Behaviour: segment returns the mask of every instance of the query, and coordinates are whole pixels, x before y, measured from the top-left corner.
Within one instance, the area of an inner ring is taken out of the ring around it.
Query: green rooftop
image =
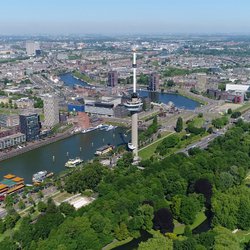
[[[16,185],[16,182],[15,182],[11,180],[5,179],[1,181],[0,182],[1,183],[7,185],[8,187],[12,187],[12,186]]]

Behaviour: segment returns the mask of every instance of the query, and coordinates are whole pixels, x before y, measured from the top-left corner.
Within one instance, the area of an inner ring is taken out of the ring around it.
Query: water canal
[[[107,144],[111,144],[117,146],[121,145],[128,142],[130,136],[124,137],[124,128],[118,128],[109,131],[101,130],[96,130],[83,134],[77,134],[65,139],[39,148],[25,153],[1,162],[0,163],[0,179],[4,174],[12,173],[21,177],[25,178],[25,183],[31,183],[32,175],[37,172],[43,170],[51,171],[55,173],[58,173],[65,170],[65,163],[71,158],[79,157],[86,161],[92,159],[97,148]],[[53,161],[53,156],[55,157],[55,161]]]

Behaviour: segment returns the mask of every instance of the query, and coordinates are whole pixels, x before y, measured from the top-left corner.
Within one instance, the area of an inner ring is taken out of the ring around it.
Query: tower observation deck
[[[140,112],[143,104],[136,91],[136,71],[137,67],[136,60],[136,52],[137,51],[133,50],[133,65],[132,63],[133,69],[133,92],[131,96],[131,100],[128,101],[124,104],[127,109],[131,112],[132,120],[132,142],[128,144],[129,149],[132,150],[135,158],[138,158],[138,112]]]

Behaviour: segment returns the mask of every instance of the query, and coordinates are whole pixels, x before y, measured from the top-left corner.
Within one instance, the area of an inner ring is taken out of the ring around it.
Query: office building
[[[108,72],[108,84],[107,84],[108,86],[113,87],[117,85],[118,81],[118,75],[117,71],[112,71]]]
[[[159,91],[159,74],[155,73],[151,73],[153,74],[150,74],[149,79],[149,84],[148,89],[151,91]]]
[[[40,50],[40,46],[39,42],[29,41],[27,41],[26,44],[26,51],[27,55],[32,56],[36,55],[36,51]]]
[[[44,126],[48,127],[52,127],[59,123],[59,101],[57,97],[50,95],[47,96],[43,98],[44,104],[44,118],[45,118],[44,122]]]
[[[26,140],[29,141],[39,139],[40,131],[41,127],[39,115],[37,114],[24,114],[19,116],[20,122],[20,132],[26,135]]]

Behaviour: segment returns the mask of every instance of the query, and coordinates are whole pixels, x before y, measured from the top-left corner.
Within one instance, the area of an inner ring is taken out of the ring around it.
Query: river
[[[189,110],[194,110],[195,108],[200,106],[200,103],[189,98],[183,96],[179,94],[166,93],[152,92],[144,90],[138,91],[138,92],[141,97],[150,97],[153,102],[162,102],[166,104],[167,104],[172,101],[177,108],[181,108]],[[86,86],[90,86],[89,84],[81,80],[74,77],[73,77],[71,73],[68,73],[60,75],[60,79],[64,82],[64,84],[70,87],[72,87],[76,84],[77,85]]]
[[[64,84],[70,87],[73,87],[75,85],[85,86],[89,86],[89,84],[81,80],[76,78],[70,73],[67,73],[60,75],[60,79],[64,82]]]
[[[123,137],[124,132],[124,128],[117,128],[114,130],[107,131],[101,130],[96,130],[89,132],[85,134],[80,134],[74,135],[66,139],[44,146],[9,159],[4,161],[0,162],[0,179],[4,174],[12,173],[19,176],[24,178],[26,183],[31,183],[32,175],[37,172],[41,170],[45,170],[55,172],[53,173],[58,173],[65,170],[65,162],[70,158],[79,157],[86,161],[92,159],[97,148],[98,148],[109,143],[116,146],[123,144],[128,142],[129,136],[125,138]],[[55,160],[53,163],[53,156],[55,156]]]
[[[137,91],[141,97],[148,97],[150,98],[152,102],[161,102],[167,104],[170,102],[174,103],[174,105],[178,108],[182,108],[188,110],[194,110],[195,108],[200,106],[200,103],[191,99],[186,97],[179,94],[172,93],[168,93],[152,92],[144,90]]]

